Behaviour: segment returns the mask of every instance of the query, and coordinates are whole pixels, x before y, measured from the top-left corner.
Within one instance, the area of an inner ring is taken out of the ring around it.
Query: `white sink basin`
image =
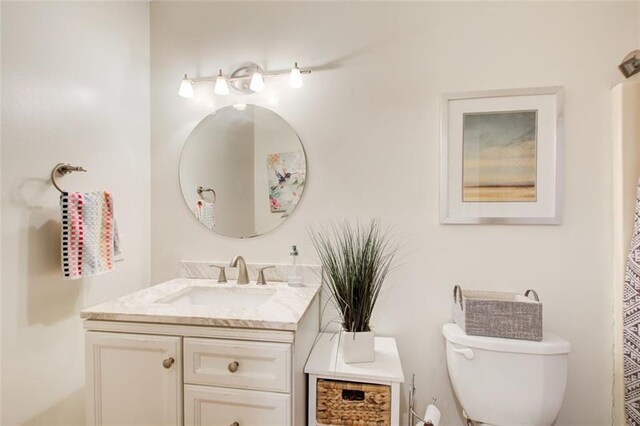
[[[276,289],[239,288],[199,286],[192,286],[160,299],[155,303],[170,304],[178,306],[197,305],[203,305],[222,308],[250,308],[257,307],[265,303],[276,293]]]

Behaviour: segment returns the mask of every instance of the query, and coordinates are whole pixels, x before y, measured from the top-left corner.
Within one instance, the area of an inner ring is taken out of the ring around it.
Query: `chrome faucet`
[[[239,269],[238,275],[237,284],[249,284],[249,279],[245,260],[242,256],[238,255],[231,260],[230,267],[238,267]]]

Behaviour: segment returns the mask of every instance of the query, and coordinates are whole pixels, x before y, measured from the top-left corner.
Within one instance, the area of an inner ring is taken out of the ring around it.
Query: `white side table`
[[[338,347],[339,335],[332,333],[321,333],[317,342],[309,357],[304,370],[309,375],[308,410],[308,426],[316,426],[316,401],[317,379],[325,379],[386,385],[391,387],[391,426],[399,426],[400,420],[400,384],[404,382],[404,376],[398,353],[395,338],[375,337],[375,362],[365,363],[345,364]]]

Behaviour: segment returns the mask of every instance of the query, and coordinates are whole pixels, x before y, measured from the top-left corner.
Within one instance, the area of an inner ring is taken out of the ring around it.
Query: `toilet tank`
[[[542,342],[536,342],[466,335],[456,324],[444,324],[443,333],[446,339],[446,350],[448,370],[453,387],[460,403],[469,418],[475,421],[495,425],[551,425],[560,411],[566,387],[569,348],[571,343],[546,331]]]

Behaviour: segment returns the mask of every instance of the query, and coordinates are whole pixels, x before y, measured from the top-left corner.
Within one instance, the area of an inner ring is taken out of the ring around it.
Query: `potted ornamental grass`
[[[387,228],[382,228],[378,221],[374,220],[365,225],[358,223],[354,225],[348,222],[332,223],[317,231],[309,230],[310,236],[323,268],[323,285],[327,288],[331,300],[339,314],[342,327],[340,345],[344,361],[348,363],[367,362],[374,362],[374,335],[370,326],[370,320],[384,281],[393,266],[398,247]]]

